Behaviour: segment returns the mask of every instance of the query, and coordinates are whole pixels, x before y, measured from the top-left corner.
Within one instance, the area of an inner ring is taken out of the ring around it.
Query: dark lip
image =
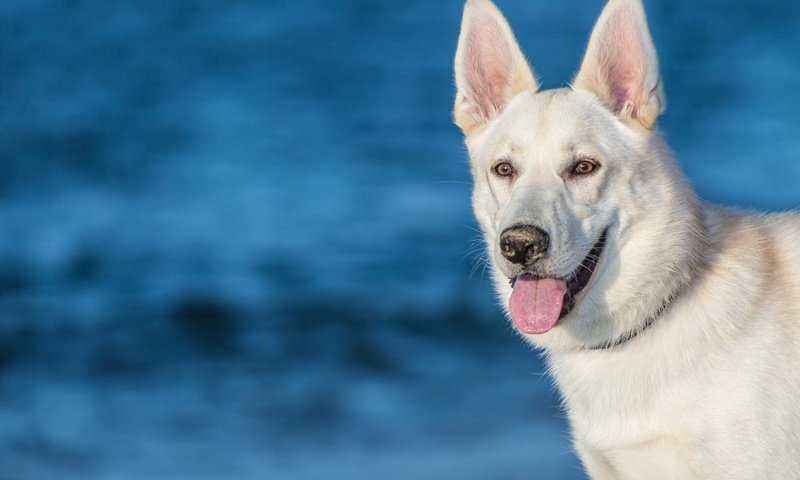
[[[559,320],[569,314],[576,304],[576,297],[589,283],[595,271],[603,251],[606,243],[607,228],[601,234],[590,251],[575,270],[566,277],[566,290],[563,300]],[[512,288],[517,278],[524,277],[534,277],[534,275],[525,273],[516,277],[511,280]]]

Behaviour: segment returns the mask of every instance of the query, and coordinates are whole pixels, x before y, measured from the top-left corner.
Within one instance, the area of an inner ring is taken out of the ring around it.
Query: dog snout
[[[545,256],[549,245],[549,237],[547,233],[540,228],[532,225],[521,225],[508,228],[501,233],[499,243],[502,255],[511,262],[523,266],[528,266],[532,265]]]

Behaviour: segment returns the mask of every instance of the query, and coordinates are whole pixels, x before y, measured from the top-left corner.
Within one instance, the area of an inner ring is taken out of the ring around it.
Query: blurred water
[[[453,94],[451,66],[460,19],[461,1],[186,1],[6,0],[0,5],[0,479],[143,478],[429,479],[582,478],[554,392],[538,358],[517,340],[497,309],[477,257],[465,155],[449,113]],[[800,171],[800,95],[794,85],[800,73],[800,4],[791,1],[647,1],[669,99],[669,111],[661,126],[702,196],[747,207],[792,208],[800,204],[796,178]],[[507,0],[500,3],[545,86],[558,87],[572,76],[602,1]]]

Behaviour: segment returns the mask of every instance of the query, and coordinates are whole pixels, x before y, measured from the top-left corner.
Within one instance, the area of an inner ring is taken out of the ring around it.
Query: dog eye
[[[503,161],[495,165],[492,170],[497,175],[503,177],[511,177],[515,175],[516,171],[512,165],[509,162]]]
[[[597,169],[599,165],[588,159],[584,159],[577,162],[572,166],[571,173],[574,175],[586,175],[591,173]]]

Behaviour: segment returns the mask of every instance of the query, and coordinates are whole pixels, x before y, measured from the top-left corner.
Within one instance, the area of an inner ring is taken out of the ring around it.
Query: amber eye
[[[599,165],[588,159],[584,159],[575,163],[570,171],[574,175],[586,175],[591,173],[597,169]]]
[[[513,166],[509,162],[503,161],[496,164],[493,168],[493,172],[497,175],[503,177],[510,177],[514,176],[516,172]]]

